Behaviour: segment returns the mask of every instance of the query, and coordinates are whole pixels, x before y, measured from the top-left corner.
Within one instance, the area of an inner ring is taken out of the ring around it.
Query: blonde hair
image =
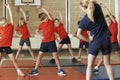
[[[94,22],[94,15],[95,7],[93,2],[88,0],[84,0],[80,2],[80,6],[86,9],[87,9],[87,14],[89,19],[93,22]]]

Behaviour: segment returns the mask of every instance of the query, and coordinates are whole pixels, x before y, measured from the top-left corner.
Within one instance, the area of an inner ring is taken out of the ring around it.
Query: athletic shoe
[[[74,63],[78,63],[77,62],[76,58],[72,58],[72,62]]]
[[[51,63],[55,63],[55,59],[52,58],[49,62],[49,63],[53,64]]]
[[[98,74],[99,73],[99,69],[98,68],[94,68],[93,70],[94,74]]]
[[[34,69],[30,74],[29,72],[29,76],[35,76],[39,75],[38,71],[34,71]]]
[[[79,56],[77,60],[80,61],[81,61],[81,58]]]
[[[58,75],[65,76],[67,74],[61,69],[62,68],[58,69]]]
[[[26,75],[21,71],[18,71],[18,76],[22,76],[22,77]]]

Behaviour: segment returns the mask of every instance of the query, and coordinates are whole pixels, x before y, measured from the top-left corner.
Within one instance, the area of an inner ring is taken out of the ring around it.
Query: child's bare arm
[[[115,18],[114,17],[110,11],[104,3],[100,3],[101,7],[105,8],[109,16],[114,23],[116,22]]]
[[[60,11],[58,9],[57,12],[58,13],[60,18],[60,22],[63,23],[63,17]]]
[[[23,15],[25,22],[26,20],[26,15],[23,9],[21,7],[19,8]]]
[[[41,9],[43,10],[46,15],[47,13],[47,15],[50,20],[54,20],[53,19],[50,13],[44,8]]]
[[[10,19],[11,24],[13,25],[13,18],[10,6],[9,4],[6,4],[6,8],[7,8],[9,13]]]

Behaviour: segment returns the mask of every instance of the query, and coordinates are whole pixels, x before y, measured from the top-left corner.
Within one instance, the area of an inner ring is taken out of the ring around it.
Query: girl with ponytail
[[[79,25],[78,32],[77,31],[77,36],[81,39],[85,40],[85,41],[89,42],[88,55],[88,64],[86,72],[86,80],[92,80],[92,68],[94,64],[94,62],[97,56],[99,51],[101,50],[103,55],[104,64],[109,78],[109,80],[114,80],[114,75],[113,70],[110,64],[110,60],[111,46],[110,38],[111,34],[106,23],[101,7],[97,3],[96,1],[84,0],[80,2],[80,5],[83,11],[86,13],[84,17],[81,21]],[[88,38],[84,37],[81,33],[83,30],[87,30],[90,31],[90,37]]]

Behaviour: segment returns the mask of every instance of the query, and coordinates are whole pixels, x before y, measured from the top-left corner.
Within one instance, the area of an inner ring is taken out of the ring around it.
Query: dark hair
[[[80,24],[80,20],[76,23],[79,25]]]
[[[57,18],[55,18],[54,21],[58,21],[59,23],[59,19]]]
[[[109,14],[105,15],[105,18],[111,17],[108,15]],[[113,16],[112,14],[113,18],[115,18],[114,14]]]
[[[47,15],[43,12],[38,15],[38,16],[40,20],[41,21],[45,19]]]

